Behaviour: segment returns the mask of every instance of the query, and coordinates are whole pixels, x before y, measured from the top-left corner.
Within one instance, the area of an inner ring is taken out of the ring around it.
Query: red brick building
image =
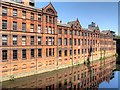
[[[113,40],[112,34],[108,32],[110,31],[104,32],[100,32],[99,27],[97,26],[93,23],[86,29],[82,28],[78,19],[74,21],[64,24],[61,22],[57,22],[57,12],[51,3],[48,5],[42,8],[35,8],[34,5],[34,1],[30,0],[31,1],[23,1],[19,0],[19,2],[14,1],[14,0],[7,1],[3,0],[0,9],[0,47],[0,64],[2,68],[1,70],[2,74],[2,81],[7,80],[11,78],[15,78],[32,75],[39,73],[55,70],[57,68],[62,68],[78,64],[80,64],[87,61],[91,61],[99,59],[104,56],[104,57],[108,56],[113,55],[116,53],[115,48],[115,43]]]

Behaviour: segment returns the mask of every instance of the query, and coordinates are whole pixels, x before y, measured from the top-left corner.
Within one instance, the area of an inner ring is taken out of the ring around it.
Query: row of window
[[[46,33],[53,34],[54,34],[54,27],[47,27],[46,25],[45,31],[46,29]],[[7,29],[7,20],[2,20],[2,29]],[[17,30],[17,25],[18,27],[17,22],[13,21],[13,29],[14,31]],[[27,30],[26,25],[26,23],[22,23],[22,31],[25,32]],[[30,32],[34,32],[34,24],[30,24]],[[41,25],[38,25],[37,27],[38,33],[42,33]]]
[[[112,39],[112,36],[106,35],[100,35],[100,38],[103,39]]]
[[[78,40],[78,45],[82,45],[80,44],[85,45],[87,45],[88,42],[88,45],[92,45],[93,43],[93,45],[97,44],[97,39],[96,41],[94,40],[88,40],[87,42],[86,38],[84,41],[83,38],[81,42],[79,38]],[[54,41],[55,43],[55,38],[53,37],[46,37],[46,45],[55,45],[55,44]],[[2,35],[2,44],[3,46],[7,45],[8,41],[8,36],[6,35]],[[18,41],[18,36],[17,35],[13,35],[12,39],[13,41],[13,45],[17,45]],[[35,44],[34,40],[35,42],[35,38],[36,37],[32,36],[30,38],[31,42],[30,40],[30,45],[34,45]],[[40,45],[42,44],[42,37],[38,36],[37,41],[39,46]],[[26,45],[26,36],[22,36],[22,45]],[[66,38],[64,38],[64,44],[65,46],[68,45],[68,39]],[[59,38],[58,41],[58,45],[62,45],[62,38]],[[72,45],[72,38],[70,38],[69,41],[69,45]],[[77,45],[77,39],[74,39],[74,45]]]
[[[82,45],[80,44],[85,45],[87,45],[88,42],[88,46],[89,45],[93,45],[92,44],[94,45],[97,44],[97,40],[90,40],[86,41],[88,40],[84,39],[85,40],[81,39],[83,40],[78,39],[78,45]],[[71,37],[69,40],[66,38],[64,38],[64,44],[65,46],[68,45],[68,41],[69,41],[69,45],[72,45],[72,41],[73,41]],[[62,45],[62,38],[59,38],[58,41],[58,45]],[[77,45],[77,39],[74,39],[74,45]]]
[[[54,45],[54,40],[55,42],[54,38],[55,37],[46,37],[46,45]]]
[[[8,50],[2,50],[2,59],[3,63],[5,61],[7,61],[8,57],[7,58],[8,52]],[[27,58],[27,50],[26,49],[22,49],[22,58],[23,60]],[[13,60],[17,60],[18,58],[18,50],[13,50]],[[35,58],[35,49],[32,49],[30,50],[31,58]],[[38,49],[38,57],[42,57],[42,49]]]
[[[65,29],[64,31],[64,35],[65,33],[67,36],[68,32],[69,31],[69,34],[72,35],[72,34],[75,35],[79,35],[77,36],[83,35],[81,36],[86,36],[91,37],[89,36],[99,38],[99,34],[95,34],[91,33],[83,32],[75,30],[71,31],[73,30],[68,30]],[[59,29],[58,32],[58,34],[62,34],[62,29]]]
[[[55,54],[54,49],[55,48],[50,48],[48,49],[47,47],[46,52],[46,57],[53,56],[54,56],[54,52]],[[2,61],[4,61],[2,62],[7,61],[8,50],[2,50]],[[17,60],[18,58],[18,50],[13,50],[13,54],[12,54],[13,56],[13,60]],[[26,49],[22,49],[22,58],[23,60],[27,58],[27,50]],[[31,58],[35,58],[35,49],[30,49]],[[38,57],[42,57],[42,49],[38,49],[38,55],[37,53]],[[68,50],[64,50],[64,56],[68,56]],[[87,49],[82,49],[82,54],[87,53]],[[62,55],[62,50],[59,50],[59,57],[63,56]],[[75,48],[74,50],[74,55],[76,55],[77,54],[77,50]],[[93,52],[97,51],[97,48],[93,48]],[[69,54],[72,55],[72,50],[69,50]],[[80,53],[80,49],[78,49],[78,54],[81,54]],[[90,52],[90,49],[88,49],[88,52]]]
[[[104,41],[100,40],[100,44],[103,45],[113,45],[113,41]]]
[[[6,46],[8,42],[8,36],[7,35],[2,35],[2,44],[3,46]],[[17,35],[13,35],[12,40],[13,41],[13,45],[18,45],[18,36]],[[42,44],[42,37],[39,36],[37,37],[37,44],[40,45]],[[35,39],[34,36],[32,36],[30,38],[31,41],[30,41],[30,45],[34,45],[35,42],[34,43]],[[26,36],[22,36],[22,45],[26,45]],[[50,44],[50,45],[54,45],[54,44]],[[54,41],[52,41],[54,43]],[[49,44],[48,44],[49,45]]]
[[[6,6],[5,8],[3,5],[2,10],[2,15],[5,16],[8,14],[8,10]],[[17,9],[13,9],[13,15],[14,17],[18,17],[18,10]],[[22,11],[22,18],[24,18],[25,19],[27,15],[27,12],[26,11]],[[29,19],[34,20],[34,16],[35,18],[34,13],[31,12],[31,18]],[[38,20],[41,20],[41,16],[42,15],[38,14]]]
[[[46,22],[53,23],[55,23],[55,18],[51,16],[46,16]],[[2,15],[5,16],[8,14],[8,10],[7,7],[2,7]],[[17,9],[13,9],[13,17],[18,17],[18,10]],[[27,15],[27,12],[26,11],[22,11],[22,18],[25,19]],[[31,16],[30,19],[33,20],[35,19],[35,17],[34,13],[31,12]],[[40,22],[41,18],[41,15],[39,13],[38,15],[38,19]]]
[[[76,49],[75,48],[73,53],[72,54],[72,50],[64,50],[64,56],[68,56],[68,51],[70,56],[71,55],[74,53],[74,55],[78,54],[79,56],[82,52],[82,54],[86,54],[87,52],[90,53],[88,52],[93,52],[97,51],[97,48],[92,48],[94,49],[82,49],[81,52],[79,48],[78,50]],[[60,49],[58,53],[60,54],[58,54],[60,58],[62,55],[62,49],[61,51]],[[77,52],[78,52],[78,53],[77,54]]]
[[[50,16],[46,16],[46,22],[53,23],[55,23],[55,18]]]
[[[102,47],[101,46],[100,51],[107,50],[117,50],[115,48],[111,47]]]

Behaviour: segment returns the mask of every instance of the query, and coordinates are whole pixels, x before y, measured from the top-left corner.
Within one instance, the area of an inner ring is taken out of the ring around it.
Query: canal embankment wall
[[[28,71],[20,73],[12,74],[9,75],[5,77],[2,77],[2,80],[0,81],[13,80],[17,78],[20,78],[29,76],[38,74],[52,71],[61,69],[74,66],[76,65],[83,64],[85,60],[85,63],[87,63],[87,57],[84,61],[83,57],[80,61],[79,59],[79,62],[75,63],[73,59],[73,63],[72,60],[70,64],[61,65],[57,65],[52,67],[44,68],[39,68],[35,70],[32,70],[28,72]],[[90,63],[94,62],[92,61],[97,61],[98,60],[107,58],[112,57],[117,53],[113,52],[104,52],[103,50],[102,54],[100,53],[99,55],[93,56],[90,57]]]

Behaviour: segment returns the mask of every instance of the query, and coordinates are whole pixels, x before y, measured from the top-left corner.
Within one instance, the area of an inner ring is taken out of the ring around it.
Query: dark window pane
[[[26,59],[26,49],[23,49],[22,52],[22,58],[25,59]]]
[[[13,50],[13,59],[17,59],[17,50]]]
[[[7,61],[7,50],[2,50],[2,60],[3,62]]]

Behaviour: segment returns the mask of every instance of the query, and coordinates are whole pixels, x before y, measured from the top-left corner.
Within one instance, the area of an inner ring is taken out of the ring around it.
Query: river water
[[[90,64],[83,64],[67,68],[54,71],[32,76],[16,79],[13,81],[6,81],[2,83],[2,88],[30,88],[42,90],[46,89],[47,90],[56,90],[54,89],[61,90],[78,90],[82,88],[97,88],[95,89],[111,88],[115,90],[118,90],[119,86],[120,74],[120,65],[116,65],[116,59],[115,57],[111,57],[103,60],[93,61],[95,62],[90,62]]]

